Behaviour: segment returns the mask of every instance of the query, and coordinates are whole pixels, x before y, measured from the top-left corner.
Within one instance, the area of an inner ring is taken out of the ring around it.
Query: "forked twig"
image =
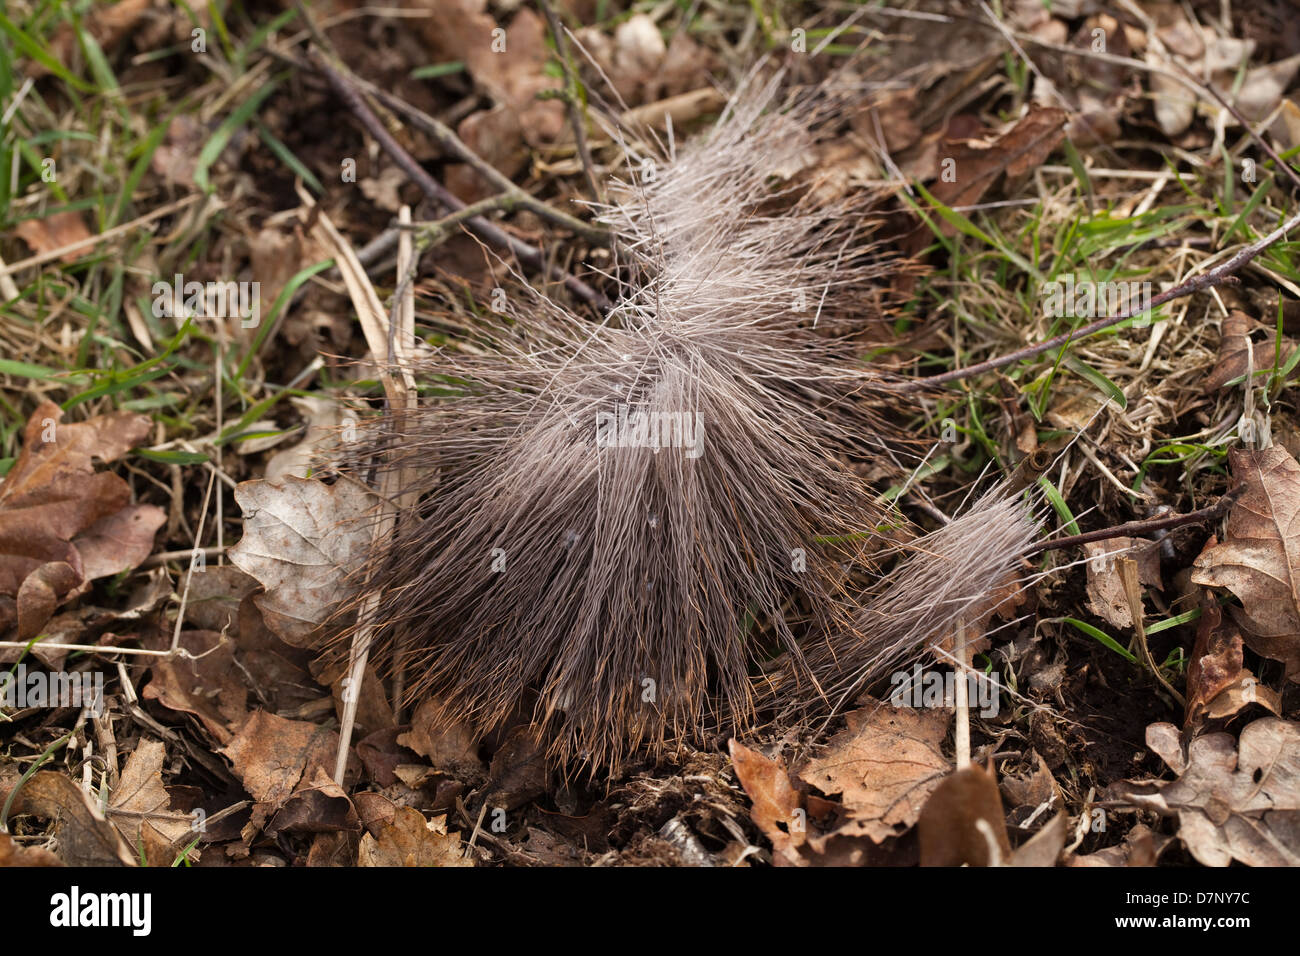
[[[453,213],[462,210],[466,205],[425,171],[386,129],[363,99],[352,79],[333,67],[319,50],[313,49],[310,53],[313,64],[366,129],[406,174],[430,198]],[[510,235],[495,225],[481,218],[470,218],[464,225],[485,242],[507,249],[523,263],[558,279],[576,296],[603,312],[611,307],[606,297],[578,278],[551,265],[539,249]]]

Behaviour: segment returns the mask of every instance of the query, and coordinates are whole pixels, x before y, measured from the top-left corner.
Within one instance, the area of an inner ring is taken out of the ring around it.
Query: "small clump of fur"
[[[696,733],[707,720],[744,727],[767,692],[750,677],[756,657],[773,653],[746,633],[758,624],[787,655],[794,688],[850,685],[940,633],[1008,571],[1033,530],[1019,503],[991,500],[921,543],[878,590],[854,594],[846,567],[864,567],[871,532],[885,517],[874,493],[848,466],[901,443],[876,410],[899,400],[846,340],[818,331],[867,310],[872,288],[890,267],[872,248],[866,197],[826,200],[813,182],[777,174],[807,166],[835,110],[823,95],[777,108],[775,82],[737,97],[715,127],[650,176],[628,185],[602,216],[635,258],[619,302],[602,323],[594,323],[543,297],[509,308],[474,351],[443,349],[416,371],[446,387],[398,426],[389,420],[383,444],[390,465],[414,473],[419,503],[364,571],[384,586],[377,617],[379,650],[405,669],[412,695],[433,695],[448,718],[492,727],[530,699],[558,757],[612,764],[633,749]],[[692,425],[675,447],[612,447],[597,433],[621,408]],[[804,646],[787,618],[809,615],[818,638]],[[990,521],[1005,531],[984,535]]]

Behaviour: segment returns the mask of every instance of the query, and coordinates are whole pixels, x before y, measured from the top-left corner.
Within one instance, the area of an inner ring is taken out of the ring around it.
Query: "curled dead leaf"
[[[1247,645],[1261,655],[1284,662],[1288,679],[1300,683],[1300,466],[1282,446],[1258,450],[1238,448],[1229,452],[1229,464],[1235,480],[1246,487],[1230,510],[1223,542],[1209,547],[1196,559],[1191,581],[1206,586],[1227,588],[1242,602],[1243,610],[1233,612]]]

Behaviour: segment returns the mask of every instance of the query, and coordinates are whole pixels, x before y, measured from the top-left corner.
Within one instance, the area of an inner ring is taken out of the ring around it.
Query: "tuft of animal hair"
[[[816,680],[818,693],[839,706],[926,651],[954,660],[938,647],[964,625],[972,626],[1012,603],[1024,584],[1023,557],[1040,532],[1034,509],[1003,482],[987,492],[969,508],[943,527],[899,548],[906,555],[893,570],[859,598],[852,630],[805,643],[804,654],[806,670]],[[807,696],[782,685],[781,678],[799,680],[799,672],[788,668],[777,679],[773,700],[798,703]]]
[[[744,729],[774,694],[772,681],[754,679],[755,665],[783,651],[787,674],[780,694],[823,696],[922,648],[1003,580],[1034,531],[1023,506],[1013,498],[992,498],[926,539],[884,579],[870,559],[886,512],[851,461],[879,461],[908,442],[884,414],[901,400],[839,331],[872,313],[879,281],[895,268],[872,241],[871,194],[832,198],[799,171],[833,131],[844,106],[827,91],[779,102],[779,77],[738,94],[716,126],[648,174],[616,186],[616,199],[599,213],[632,256],[615,308],[598,324],[537,293],[486,323],[473,349],[444,348],[414,369],[442,392],[402,418],[385,417],[374,448],[411,479],[417,504],[358,574],[382,586],[372,652],[404,670],[411,698],[433,697],[444,720],[495,726],[529,702],[555,757],[611,766],[639,747],[654,749],[712,726]],[[864,575],[880,584],[864,592],[854,582]]]

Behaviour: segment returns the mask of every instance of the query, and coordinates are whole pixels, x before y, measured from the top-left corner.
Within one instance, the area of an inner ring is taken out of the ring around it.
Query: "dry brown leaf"
[[[1206,719],[1219,720],[1234,716],[1251,704],[1259,704],[1276,715],[1280,713],[1280,696],[1270,688],[1261,685],[1249,669],[1243,668],[1242,637],[1235,623],[1223,621],[1217,601],[1202,601],[1202,613],[1188,669],[1185,729],[1199,727]]]
[[[232,627],[238,633],[237,623],[242,600],[259,587],[257,581],[232,565],[208,565],[188,578],[186,583],[189,589],[186,607],[185,624],[197,630],[220,632]]]
[[[436,698],[427,698],[420,703],[411,719],[410,729],[396,737],[396,743],[426,757],[433,769],[454,776],[472,779],[483,776],[485,769],[477,754],[481,736],[471,725],[461,722],[448,722],[443,705]]]
[[[215,631],[189,631],[182,633],[179,645],[194,656],[161,659],[151,667],[152,678],[142,691],[143,699],[156,701],[170,710],[195,715],[219,745],[227,745],[232,739],[236,728],[243,726],[248,716],[246,707],[248,691],[235,660],[231,643]]]
[[[230,759],[236,776],[256,801],[251,824],[258,829],[295,794],[301,783],[306,782],[307,789],[317,789],[315,768],[332,767],[338,744],[338,735],[329,729],[303,721],[289,720],[257,709],[229,744],[218,751]]]
[[[151,6],[151,0],[121,0],[115,3],[99,3],[91,6],[84,17],[84,27],[105,53],[112,53],[130,33]],[[79,45],[76,30],[70,22],[59,23],[50,40],[50,50],[54,57],[66,66],[72,66],[72,58]],[[26,67],[28,75],[34,78],[49,75],[49,69],[37,61],[29,61]]]
[[[1087,590],[1090,609],[1107,622],[1120,629],[1131,629],[1134,624],[1119,571],[1118,560],[1122,557],[1129,557],[1137,561],[1139,578],[1143,585],[1158,587],[1162,585],[1158,542],[1124,537],[1118,537],[1099,542],[1084,543],[1083,549],[1087,562]]]
[[[90,580],[134,566],[152,550],[152,538],[162,512],[154,506],[131,506],[129,485],[114,473],[94,471],[94,458],[110,463],[125,454],[148,434],[152,421],[146,416],[117,411],[79,423],[60,423],[63,411],[47,400],[37,408],[25,426],[23,447],[14,466],[0,484],[0,598],[12,598],[21,640],[38,634],[60,602],[73,595]]]
[[[113,576],[136,567],[152,553],[155,534],[166,522],[167,516],[163,508],[153,505],[130,505],[100,520],[74,539],[73,543],[81,557],[83,574],[87,581]]]
[[[397,807],[392,823],[383,825],[377,838],[367,833],[362,837],[358,857],[358,865],[365,867],[396,866],[405,867],[473,867],[474,860],[462,847],[459,833],[446,833],[444,817],[429,821],[418,811],[410,807]]]
[[[308,868],[319,867],[351,867],[356,866],[359,848],[359,833],[345,831],[333,831],[316,834],[308,854],[306,864]]]
[[[244,513],[244,537],[230,552],[231,562],[261,583],[267,592],[255,599],[268,627],[293,647],[313,644],[318,629],[338,603],[351,594],[343,579],[347,568],[371,545],[372,526],[362,519],[377,503],[377,497],[348,481],[328,486],[318,481],[289,476],[277,481],[245,481],[236,488],[235,496]]]
[[[950,774],[935,787],[919,817],[918,828],[922,866],[982,866],[1001,865],[1010,859],[1011,852],[1000,795],[993,774],[975,764]]]
[[[866,706],[846,715],[847,728],[834,736],[820,755],[801,768],[798,777],[827,795],[839,794],[850,819],[843,832],[856,831],[878,843],[907,829],[917,820],[927,798],[952,767],[940,749],[952,718],[952,711],[938,708],[918,710],[871,701]]]
[[[1174,837],[1156,833],[1142,824],[1137,824],[1125,835],[1124,842],[1118,846],[1108,847],[1091,854],[1071,854],[1065,864],[1072,867],[1153,867],[1167,846],[1173,842]]]
[[[1063,803],[1063,795],[1043,757],[1034,750],[1029,754],[1036,762],[1034,771],[1026,775],[1003,777],[1000,784],[1000,791],[1012,809],[1007,818],[1022,821],[1041,812],[1040,808],[1045,804],[1050,808],[1059,808]]]
[[[1243,669],[1242,639],[1238,628],[1230,622],[1224,622],[1218,603],[1212,599],[1201,601],[1201,615],[1187,673],[1185,726],[1191,727],[1200,723],[1208,711],[1209,703],[1225,689],[1240,679]]]
[[[266,832],[273,836],[281,832],[319,833],[360,830],[360,821],[351,801],[343,790],[320,765],[311,765],[298,787],[267,825]]]
[[[78,211],[65,211],[40,219],[27,219],[17,224],[13,234],[25,241],[35,255],[40,255],[57,250],[92,237]],[[79,249],[61,254],[60,260],[66,263],[74,262],[87,252],[87,246]]]
[[[1024,175],[1043,163],[1064,137],[1065,111],[1052,107],[1035,106],[1009,130],[990,139],[957,141],[942,144],[939,149],[940,180],[932,185],[931,192],[935,199],[950,207],[975,205],[1004,173],[1013,178]],[[933,220],[944,235],[955,235],[956,227],[935,216]],[[925,226],[921,244],[931,232]],[[944,171],[952,171],[946,179]]]
[[[1222,323],[1220,343],[1216,362],[1204,382],[1205,391],[1209,393],[1222,389],[1228,382],[1246,375],[1248,360],[1256,371],[1273,367],[1276,355],[1276,330],[1266,330],[1263,341],[1254,341],[1249,338],[1252,324],[1249,316],[1238,310],[1232,310]]]
[[[1068,817],[1064,811],[1059,811],[1039,832],[1013,851],[1007,865],[1014,867],[1055,867],[1065,845],[1068,832]]]
[[[198,835],[194,825],[196,819],[171,809],[171,798],[164,786],[161,774],[165,761],[165,746],[161,741],[142,738],[136,748],[129,756],[109,805],[107,815],[130,847],[143,847],[148,865],[154,867],[170,867],[184,847]],[[198,860],[197,849],[189,850],[190,861]]]
[[[528,7],[520,9],[506,26],[500,27],[486,9],[485,0],[423,0],[420,6],[429,11],[429,16],[417,21],[436,61],[464,60],[467,71],[495,100],[515,113],[522,136],[534,145],[553,141],[565,127],[565,108],[558,99],[538,99],[537,94],[543,91],[560,89],[562,82],[546,73],[546,65],[552,55],[547,44],[547,28],[541,17]]]
[[[806,813],[803,808],[803,796],[792,784],[788,773],[782,765],[732,739],[729,743],[730,755],[737,779],[751,800],[750,817],[773,845],[774,849],[792,863],[799,863],[797,848],[805,842],[807,834]]]
[[[1196,559],[1191,581],[1206,586],[1227,588],[1242,601],[1244,612],[1234,612],[1247,645],[1261,655],[1285,662],[1287,678],[1300,683],[1300,466],[1283,447],[1277,446],[1262,450],[1234,449],[1229,453],[1229,464],[1236,482],[1246,488],[1230,509],[1223,542],[1207,548]]]
[[[1269,717],[1248,724],[1237,742],[1227,733],[1216,733],[1193,739],[1184,755],[1177,727],[1163,722],[1147,728],[1147,743],[1180,778],[1172,782],[1155,781],[1127,782],[1111,789],[1116,797],[1133,805],[1179,818],[1179,836],[1198,861],[1207,866],[1228,866],[1234,859],[1255,866],[1300,865],[1300,724]]]

